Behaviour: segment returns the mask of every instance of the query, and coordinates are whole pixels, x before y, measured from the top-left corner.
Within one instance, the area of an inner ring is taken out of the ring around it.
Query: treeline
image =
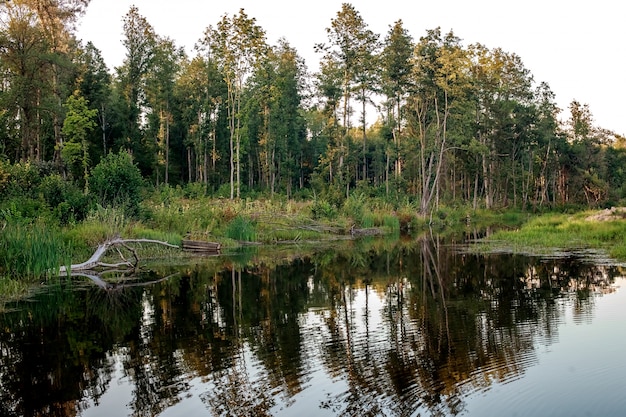
[[[206,192],[234,198],[257,193],[323,198],[336,205],[355,191],[397,200],[409,198],[423,214],[442,204],[466,204],[484,208],[503,207],[541,208],[573,204],[610,205],[625,197],[626,155],[624,138],[596,126],[588,106],[572,101],[565,123],[560,121],[554,94],[546,83],[536,83],[518,55],[479,44],[465,46],[455,34],[432,29],[415,41],[400,19],[382,36],[371,31],[359,12],[346,2],[329,23],[326,40],[314,46],[320,57],[319,70],[311,75],[299,53],[284,39],[269,46],[263,28],[242,10],[207,27],[190,57],[170,37],[159,35],[134,5],[123,18],[125,57],[122,65],[110,71],[96,46],[76,39],[74,27],[90,0],[13,0],[0,3],[0,156],[0,189],[10,181],[11,166],[29,164],[40,168],[40,173],[52,173],[88,192],[93,169],[107,154],[129,153],[144,179],[155,186],[202,184]]]

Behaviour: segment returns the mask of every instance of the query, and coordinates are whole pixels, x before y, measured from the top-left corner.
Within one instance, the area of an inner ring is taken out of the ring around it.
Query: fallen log
[[[213,254],[215,253],[219,253],[221,249],[221,244],[216,242],[201,241],[193,240],[182,240],[182,249],[185,251],[189,251],[199,253],[209,253]]]
[[[92,270],[99,267],[108,268],[117,268],[123,266],[134,268],[139,261],[136,250],[128,245],[134,243],[147,243],[163,245],[168,247],[179,248],[177,245],[173,245],[162,241],[150,239],[127,239],[115,238],[101,243],[96,250],[88,260],[82,263],[70,265],[69,267],[64,266],[60,266],[59,273],[62,274],[73,271],[85,271]],[[109,264],[100,262],[101,259],[111,247],[115,247],[122,260],[122,262],[115,264]],[[119,250],[118,246],[121,246],[132,252],[136,262],[134,264],[125,259],[121,252]]]

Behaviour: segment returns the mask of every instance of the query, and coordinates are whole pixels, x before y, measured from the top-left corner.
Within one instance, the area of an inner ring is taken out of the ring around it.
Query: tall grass
[[[243,241],[254,241],[256,238],[256,232],[255,227],[252,221],[245,217],[241,216],[237,216],[229,223],[226,229],[226,236],[234,240]]]
[[[7,224],[0,235],[0,274],[6,277],[32,280],[43,279],[56,275],[59,267],[69,262],[69,249],[60,231],[53,227],[38,222],[32,225],[26,224]]]
[[[626,259],[626,222],[620,219],[605,221],[592,221],[587,219],[589,212],[582,212],[575,215],[559,214],[548,214],[532,219],[517,230],[501,230],[490,236],[489,241],[502,241],[518,249],[529,248],[541,251],[549,251],[554,248],[565,249],[590,248],[602,248],[607,250],[610,255],[618,259]]]

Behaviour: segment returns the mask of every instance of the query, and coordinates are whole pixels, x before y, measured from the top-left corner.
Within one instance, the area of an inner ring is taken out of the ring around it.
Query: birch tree
[[[243,8],[238,14],[232,16],[224,15],[215,28],[210,27],[206,29],[200,44],[212,50],[217,65],[223,75],[227,90],[227,106],[229,124],[230,172],[230,199],[240,198],[241,180],[241,159],[242,149],[241,124],[242,94],[245,82],[252,72],[259,59],[266,53],[267,46],[264,30],[256,23],[256,19],[248,17]]]

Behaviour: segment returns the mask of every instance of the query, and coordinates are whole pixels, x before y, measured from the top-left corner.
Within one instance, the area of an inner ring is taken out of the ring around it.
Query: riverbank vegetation
[[[158,34],[135,6],[123,17],[126,58],[118,68],[108,68],[95,44],[76,39],[73,26],[90,1],[73,2],[18,0],[0,3],[0,274],[0,291],[18,289],[22,280],[35,282],[52,277],[59,266],[87,258],[98,244],[115,236],[158,240],[177,245],[184,239],[217,240],[226,248],[251,243],[300,242],[375,233],[417,233],[425,226],[440,228],[503,223],[518,226],[535,214],[552,211],[566,212],[617,205],[626,199],[626,138],[595,124],[589,106],[573,100],[563,115],[547,82],[536,82],[517,54],[478,44],[465,45],[456,34],[429,28],[416,39],[399,19],[386,34],[373,33],[354,6],[345,2],[328,25],[328,38],[316,46],[320,57],[319,70],[313,74],[287,39],[268,45],[264,29],[243,11],[208,24],[192,57],[164,34]],[[163,248],[145,249],[147,257],[162,255]],[[602,242],[620,240],[611,228]]]
[[[498,250],[548,255],[559,253],[595,249],[603,250],[610,258],[622,261],[626,259],[626,212],[615,208],[611,210],[595,211],[582,211],[574,214],[552,213],[546,214],[532,218],[519,229],[511,230],[500,229],[484,240],[482,249],[487,251]]]

